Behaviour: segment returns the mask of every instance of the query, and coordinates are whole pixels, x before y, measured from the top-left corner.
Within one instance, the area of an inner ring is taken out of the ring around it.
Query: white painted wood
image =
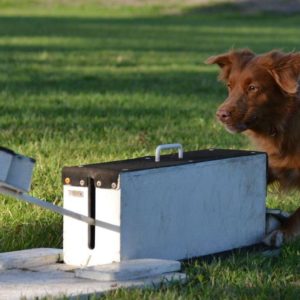
[[[140,259],[136,260],[132,260],[115,263],[94,266],[75,270],[75,276],[80,278],[84,278],[97,280],[102,281],[124,281],[131,280],[153,276],[173,272],[180,271],[181,267],[180,262],[176,261],[169,260],[151,259]]]
[[[17,268],[27,268],[56,263],[62,259],[62,249],[44,248],[36,248],[32,249],[1,253],[0,254],[0,271],[5,270]]]
[[[90,265],[101,265],[107,263],[116,262],[120,262],[120,253],[121,249],[120,240],[120,232],[114,232],[108,229],[97,226],[95,236],[95,247],[91,261]],[[120,213],[120,200],[121,202],[120,190],[104,189],[96,188],[96,219],[105,222],[115,225],[120,227],[121,218]]]
[[[84,223],[66,216],[64,216],[64,226],[63,241],[64,259],[65,263],[83,267],[108,263],[115,261],[120,261],[120,233],[98,226],[96,227],[95,236],[95,248],[91,250],[88,246],[88,225]],[[96,219],[113,225],[120,226],[120,190],[97,189],[96,190]],[[64,207],[78,213],[88,216],[88,187],[77,187],[64,185]]]
[[[88,225],[85,223],[67,216],[64,216],[63,229],[63,242],[64,262],[71,265],[84,266],[88,265],[92,252],[88,247]],[[85,216],[88,216],[88,187],[76,187],[64,185],[64,202],[63,204],[64,208],[69,209],[77,213],[79,213]]]

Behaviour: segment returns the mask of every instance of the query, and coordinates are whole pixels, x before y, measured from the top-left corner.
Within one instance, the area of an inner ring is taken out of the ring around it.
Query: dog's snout
[[[220,121],[224,122],[228,121],[231,117],[231,112],[227,110],[223,109],[219,109],[216,114]]]

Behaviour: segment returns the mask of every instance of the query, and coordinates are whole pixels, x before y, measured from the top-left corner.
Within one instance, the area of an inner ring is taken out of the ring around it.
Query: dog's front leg
[[[267,245],[275,247],[280,247],[283,243],[285,241],[289,241],[294,239],[295,238],[300,237],[300,207],[287,219],[282,221],[280,228],[275,230],[270,233],[264,238],[263,242]]]

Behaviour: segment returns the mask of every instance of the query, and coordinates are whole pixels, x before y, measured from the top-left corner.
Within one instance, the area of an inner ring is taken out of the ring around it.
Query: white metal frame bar
[[[43,201],[37,198],[31,196],[25,193],[14,191],[14,190],[3,187],[0,186],[0,193],[17,198],[26,202],[37,205],[55,212],[78,220],[86,223],[90,225],[98,226],[112,231],[119,232],[120,232],[120,227],[109,223],[97,220],[94,219],[80,214],[64,208],[62,207],[57,206],[49,202]]]

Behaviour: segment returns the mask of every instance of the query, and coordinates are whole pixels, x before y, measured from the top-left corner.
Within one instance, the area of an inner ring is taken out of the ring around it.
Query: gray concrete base
[[[0,300],[11,300],[23,298],[28,299],[34,299],[48,296],[53,298],[65,296],[69,298],[88,298],[88,295],[95,294],[101,294],[122,287],[153,287],[163,282],[178,281],[186,281],[186,275],[178,272],[180,268],[180,263],[175,261],[155,260],[138,260],[86,268],[80,268],[68,265],[58,262],[58,258],[62,256],[62,251],[58,249],[31,249],[31,250],[11,252],[0,254]],[[75,276],[87,277],[93,279],[80,278]],[[37,258],[38,253],[39,261]]]
[[[3,270],[18,268],[27,268],[44,265],[52,264],[63,260],[62,256],[63,256],[61,249],[43,248],[35,248],[37,249],[32,249],[0,253],[0,271]]]
[[[125,281],[160,275],[163,274],[173,272],[180,271],[181,267],[180,262],[176,261],[169,260],[155,259],[136,259],[138,260],[121,261],[123,262],[94,266],[75,270],[75,276],[80,278],[84,278],[97,280],[104,281]]]

